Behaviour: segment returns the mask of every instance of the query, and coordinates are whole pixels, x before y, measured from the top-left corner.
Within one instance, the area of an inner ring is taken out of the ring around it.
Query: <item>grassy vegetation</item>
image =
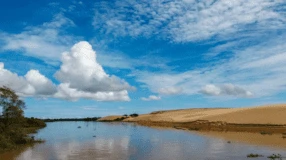
[[[17,94],[14,91],[7,87],[3,86],[4,87],[0,87],[0,107],[2,107],[2,116],[0,116],[0,152],[2,152],[8,150],[19,148],[19,147],[27,144],[31,144],[39,141],[34,139],[34,137],[29,135],[31,133],[35,133],[37,130],[46,126],[45,122],[41,120],[33,118],[26,118],[22,115],[24,115],[23,109],[27,106],[25,106],[25,102],[21,100]]]
[[[253,158],[264,157],[262,155],[256,154],[250,153],[252,154],[248,154],[247,157],[248,158]]]
[[[140,115],[136,113],[134,113],[129,115],[125,114],[120,117],[114,119],[108,120],[100,120],[98,121],[105,122],[119,122],[124,120],[125,119],[132,117],[135,118],[133,117],[137,117]]]
[[[128,117],[123,116],[125,117],[123,117],[114,119],[114,121],[122,121]]]
[[[117,118],[113,121],[122,121],[127,118],[128,118],[128,115],[126,114],[125,113],[122,117],[118,118]],[[140,115],[136,113],[132,113],[134,114],[130,114],[129,117],[137,117]]]
[[[273,155],[266,157],[273,160],[277,160],[275,159],[279,160],[282,160],[282,156],[279,154],[271,154]]]
[[[262,135],[272,135],[272,133],[271,132],[267,132],[263,131],[259,133]]]
[[[23,118],[11,119],[0,118],[0,152],[7,151],[7,150],[16,149],[24,145],[36,143],[34,142],[40,142],[40,140],[37,140],[33,138],[35,137],[29,135],[29,134],[38,132],[37,131],[37,130],[46,126],[45,122],[41,120],[33,118],[27,118],[21,117]],[[13,123],[9,122],[13,121]]]

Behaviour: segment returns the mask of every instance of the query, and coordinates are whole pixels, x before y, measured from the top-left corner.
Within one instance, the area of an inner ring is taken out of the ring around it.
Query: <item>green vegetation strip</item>
[[[0,152],[2,152],[13,149],[16,149],[24,145],[32,144],[41,140],[35,140],[33,136],[28,135],[32,133],[36,133],[37,130],[46,126],[45,122],[39,119],[31,118],[25,118],[23,110],[26,107],[24,101],[22,101],[14,91],[4,86],[5,87],[0,87],[0,107],[2,107],[2,115],[0,115]]]

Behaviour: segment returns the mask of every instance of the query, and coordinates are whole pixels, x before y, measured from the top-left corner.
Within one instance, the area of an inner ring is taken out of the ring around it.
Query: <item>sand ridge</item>
[[[280,104],[278,105],[271,105],[251,107],[241,108],[204,108],[176,110],[166,111],[161,111],[155,112],[148,114],[139,115],[138,117],[125,119],[124,121],[146,121],[169,122],[190,122],[200,120],[206,120],[211,122],[220,121],[228,123],[243,124],[277,124],[282,125],[286,124],[286,104]]]

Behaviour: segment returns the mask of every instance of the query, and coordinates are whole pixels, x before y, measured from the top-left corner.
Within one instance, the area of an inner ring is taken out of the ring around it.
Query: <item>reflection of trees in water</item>
[[[227,140],[201,136],[198,132],[195,133],[178,130],[170,130],[161,128],[160,130],[147,127],[138,126],[131,123],[117,123],[89,122],[88,127],[85,127],[85,122],[78,123],[68,122],[61,123],[50,123],[52,129],[62,129],[70,133],[61,134],[60,136],[69,135],[73,135],[66,139],[57,139],[58,135],[51,137],[52,140],[47,139],[46,143],[37,145],[32,149],[19,157],[19,160],[32,159],[36,159],[39,157],[38,159],[69,159],[73,160],[78,159],[82,160],[97,159],[164,159],[168,160],[172,159],[219,159],[223,158],[228,159],[244,159],[249,152],[249,150],[256,153],[264,153],[264,155],[271,155],[273,151],[267,148],[260,148],[249,145],[232,142],[227,144]],[[77,129],[78,124],[79,125],[83,126],[82,129]],[[280,155],[286,154],[286,152],[279,151]],[[96,137],[93,137],[94,133],[96,133]],[[55,131],[51,131],[51,133],[55,133]],[[66,128],[71,128],[70,130]]]
[[[35,159],[39,158],[42,159],[53,159],[57,160],[66,159],[72,159],[76,160],[80,159],[85,160],[91,160],[103,158],[110,159],[128,159],[128,147],[129,141],[128,137],[122,137],[124,138],[117,139],[109,138],[111,139],[97,138],[91,141],[87,141],[83,143],[78,141],[74,141],[70,142],[53,144],[36,146],[36,148],[27,150],[17,157],[18,160]]]

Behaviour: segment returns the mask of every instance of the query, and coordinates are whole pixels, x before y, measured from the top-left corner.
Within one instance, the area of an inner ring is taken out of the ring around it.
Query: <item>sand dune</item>
[[[155,112],[148,114],[141,115],[138,117],[125,119],[124,121],[147,121],[170,122],[189,122],[199,120],[217,121],[221,121],[229,123],[244,124],[286,124],[286,104],[279,104],[281,105],[257,106],[259,107],[235,108],[221,108],[199,109],[186,109],[182,110],[162,111]]]
[[[182,129],[186,131],[190,131],[195,134],[202,134],[206,136],[212,136],[222,138],[228,141],[234,142],[239,141],[257,145],[267,145],[267,146],[284,148],[286,147],[284,139],[286,138],[286,104],[282,104],[278,105],[274,105],[238,108],[213,108],[185,109],[181,110],[159,111],[148,114],[139,115],[138,117],[130,117],[122,121],[136,122],[141,125],[153,127],[168,127],[174,129]],[[122,116],[109,116],[102,119],[111,121]],[[199,120],[205,120],[203,121],[197,121]],[[181,123],[183,122],[189,122],[187,123]]]

